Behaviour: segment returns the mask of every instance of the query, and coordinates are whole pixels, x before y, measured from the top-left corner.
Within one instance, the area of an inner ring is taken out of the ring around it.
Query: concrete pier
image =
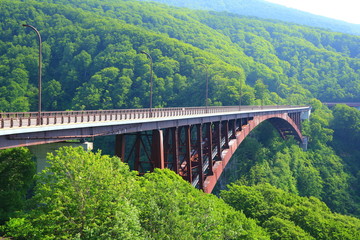
[[[83,147],[86,151],[91,151],[93,148],[93,143],[91,142],[60,142],[56,143],[52,143],[39,145],[30,146],[28,147],[30,151],[34,154],[36,158],[37,172],[39,172],[45,169],[45,167],[49,166],[49,165],[46,158],[48,153],[53,153],[61,147],[68,146],[75,147],[79,147],[79,146]]]

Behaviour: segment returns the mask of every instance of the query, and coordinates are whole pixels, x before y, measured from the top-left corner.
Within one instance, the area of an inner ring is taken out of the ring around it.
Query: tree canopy
[[[121,162],[119,158],[86,151],[82,148],[63,147],[54,154],[47,154],[50,166],[38,175],[34,195],[30,200],[28,211],[20,212],[17,217],[11,218],[3,228],[7,236],[19,239],[265,239],[269,239],[267,233],[252,220],[248,218],[240,211],[236,211],[222,200],[213,195],[206,194],[194,188],[187,182],[170,170],[157,170],[142,177],[138,177],[136,172],[129,170],[128,166]]]
[[[27,111],[36,109],[37,81],[37,40],[35,34],[29,29],[20,26],[25,23],[35,25],[40,32],[43,40],[43,110],[132,108],[147,107],[149,92],[149,60],[139,52],[145,50],[151,55],[154,63],[154,107],[181,106],[196,106],[204,104],[205,93],[198,90],[204,88],[206,71],[200,66],[205,64],[208,69],[210,103],[214,105],[233,105],[239,102],[240,94],[240,85],[242,85],[242,102],[248,104],[303,104],[312,96],[324,101],[359,101],[360,90],[358,37],[349,35],[285,23],[243,17],[232,14],[189,10],[170,7],[164,5],[134,1],[60,0],[16,1],[2,0],[1,4],[0,27],[3,33],[0,39],[0,91],[1,111]],[[265,95],[254,89],[260,81],[267,87]]]
[[[320,101],[360,101],[359,37],[282,22],[245,17],[225,12],[198,11],[133,0],[1,0],[0,6],[0,112],[35,111],[37,107],[37,51],[38,43],[34,32],[20,25],[32,24],[40,31],[43,41],[43,110],[115,109],[148,107],[150,91],[150,67],[153,65],[154,94],[153,107],[205,106],[206,79],[209,81],[209,105],[236,105],[240,102],[247,105],[286,104],[292,105],[311,104],[313,111],[310,122],[304,122],[302,132],[310,138],[308,152],[302,151],[293,140],[283,141],[269,124],[262,125],[246,139],[232,159],[230,171],[225,173],[218,186],[221,191],[227,183],[237,181],[220,194],[221,198],[199,192],[169,170],[157,170],[140,178],[116,157],[69,148],[60,149],[57,154],[48,156],[52,166],[36,177],[36,186],[32,190],[34,166],[30,152],[23,148],[0,151],[1,184],[0,189],[0,208],[1,234],[19,239],[284,239],[359,239],[359,220],[348,215],[360,217],[360,172],[358,144],[360,140],[360,111],[340,104],[332,111],[322,105]],[[152,56],[153,64],[149,60],[141,51],[146,51]]]

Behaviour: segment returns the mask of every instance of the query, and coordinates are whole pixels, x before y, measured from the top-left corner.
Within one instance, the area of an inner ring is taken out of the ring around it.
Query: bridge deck
[[[98,136],[113,135],[138,132],[175,127],[221,121],[234,119],[254,117],[256,115],[276,113],[281,113],[308,112],[310,107],[288,106],[240,106],[232,106],[230,107],[210,107],[174,108],[152,109],[135,109],[84,111],[42,112],[40,116],[36,113],[0,113],[0,149],[23,146],[27,146],[77,139],[90,138]]]
[[[202,107],[186,108],[166,108],[152,109],[152,113],[147,109],[134,109],[112,110],[86,111],[43,112],[41,114],[40,119],[38,114],[33,112],[25,113],[0,113],[0,136],[17,134],[21,134],[75,129],[125,125],[160,123],[160,122],[189,120],[194,118],[217,117],[232,114],[247,114],[264,112],[281,111],[291,111],[308,110],[308,107],[280,106],[240,106],[233,106],[229,107],[212,107],[206,108]]]

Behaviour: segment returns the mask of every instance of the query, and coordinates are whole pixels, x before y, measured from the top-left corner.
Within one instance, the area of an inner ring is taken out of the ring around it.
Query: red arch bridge
[[[279,132],[283,138],[292,136],[304,145],[306,140],[301,133],[301,120],[309,118],[311,108],[306,106],[231,106],[229,107],[204,107],[148,109],[98,110],[94,111],[75,111],[30,113],[0,113],[0,149],[44,144],[76,139],[92,138],[97,136],[116,135],[115,154],[129,164],[130,168],[137,170],[141,174],[156,168],[167,168],[171,169],[188,181],[194,186],[210,193],[214,187],[224,168],[239,145],[250,132],[263,121],[269,121]]]

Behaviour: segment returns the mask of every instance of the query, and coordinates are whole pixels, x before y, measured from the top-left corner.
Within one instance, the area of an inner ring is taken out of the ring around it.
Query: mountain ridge
[[[190,0],[137,0],[148,2],[153,1],[173,6],[190,8],[202,10],[215,11],[224,11],[237,14],[239,15],[256,17],[264,19],[271,19],[283,21],[297,24],[326,29],[333,31],[356,35],[360,35],[360,24],[355,24],[314,14],[269,2],[262,0],[250,0],[252,1],[241,0],[237,1],[233,0],[226,1],[220,0],[200,0],[195,2]]]

